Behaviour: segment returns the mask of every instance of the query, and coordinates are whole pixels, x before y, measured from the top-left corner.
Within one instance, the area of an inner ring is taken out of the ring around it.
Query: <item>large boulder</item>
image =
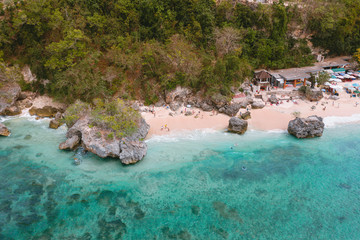
[[[240,115],[241,119],[246,120],[250,119],[251,118],[251,114],[250,111],[245,111],[247,112],[243,113]]]
[[[246,131],[248,126],[248,122],[237,117],[233,117],[229,120],[228,131],[231,132],[239,134],[244,134]]]
[[[227,105],[229,101],[228,97],[225,96],[219,93],[217,93],[211,96],[211,100],[214,106],[218,109],[223,108],[221,107],[225,107],[225,105]]]
[[[320,101],[323,97],[323,92],[319,90],[315,90],[311,89],[311,90],[306,92],[306,98],[310,101]]]
[[[213,106],[210,105],[205,102],[204,102],[200,105],[202,110],[208,112],[212,111],[214,109]]]
[[[5,114],[3,115],[9,116],[13,116],[21,114],[22,111],[21,110],[18,106],[14,105],[14,106],[9,107],[5,109],[3,113]]]
[[[191,93],[191,91],[190,89],[178,86],[176,89],[165,93],[166,97],[165,101],[169,104],[174,101],[184,102],[188,97]]]
[[[59,149],[64,150],[73,150],[77,147],[79,146],[81,138],[77,135],[73,135],[73,136],[69,138],[64,142],[59,145]]]
[[[241,107],[241,104],[237,103],[229,105],[228,105],[220,109],[219,110],[220,113],[223,113],[227,115],[232,117],[236,115],[239,111]]]
[[[260,99],[254,99],[253,103],[251,105],[252,109],[260,109],[265,107],[265,102]]]
[[[311,116],[307,118],[298,118],[298,117],[295,119],[290,121],[288,125],[288,132],[298,138],[306,138],[321,137],[323,133],[324,129],[324,125],[323,120],[321,117],[315,116]]]
[[[253,98],[249,97],[244,97],[240,98],[237,100],[241,107],[242,108],[246,109],[249,104],[250,106],[253,102],[254,101]]]
[[[0,123],[0,136],[9,136],[11,133],[8,129],[4,124]]]
[[[61,103],[55,102],[52,98],[45,96],[41,96],[34,99],[32,108],[29,111],[30,115],[36,115],[40,117],[55,117],[56,113],[59,112],[64,112],[66,108],[66,105]]]
[[[4,82],[1,82],[0,93],[0,115],[6,115],[5,111],[9,108],[13,106],[18,98],[21,92],[21,89],[19,85],[15,83]]]
[[[149,129],[149,125],[141,118],[137,131],[131,135],[126,137],[121,138],[113,137],[109,138],[109,136],[114,135],[110,132],[107,132],[95,126],[89,127],[89,117],[84,117],[79,120],[68,130],[67,135],[68,139],[74,137],[72,136],[77,136],[81,139],[82,145],[86,150],[91,152],[103,158],[108,157],[119,158],[123,164],[130,164],[135,163],[141,160],[146,154],[147,150],[147,146],[144,140],[147,134]]]
[[[56,129],[60,127],[61,126],[61,122],[60,121],[56,119],[52,119],[49,124],[49,128]]]

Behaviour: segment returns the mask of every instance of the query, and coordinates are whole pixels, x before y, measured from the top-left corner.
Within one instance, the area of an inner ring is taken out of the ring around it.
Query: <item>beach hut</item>
[[[272,77],[268,72],[261,70],[263,71],[257,72],[255,74],[255,84],[261,88],[259,89],[266,90],[270,87],[270,82]]]

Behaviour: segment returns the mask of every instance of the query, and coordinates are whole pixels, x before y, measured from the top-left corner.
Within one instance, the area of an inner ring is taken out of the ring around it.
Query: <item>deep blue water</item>
[[[0,138],[0,239],[288,239],[360,239],[360,125],[349,125],[326,129],[323,138],[298,140],[284,133],[274,133],[250,131],[241,136],[218,132],[197,132],[165,137],[154,137],[148,141],[149,150],[146,159],[133,166],[123,166],[116,160],[98,158],[91,154],[82,155],[82,164],[78,166],[73,165],[74,152],[58,151],[58,144],[65,139],[65,129],[52,130],[47,128],[48,121],[29,121],[25,119],[14,119],[4,122],[12,131],[12,136]]]

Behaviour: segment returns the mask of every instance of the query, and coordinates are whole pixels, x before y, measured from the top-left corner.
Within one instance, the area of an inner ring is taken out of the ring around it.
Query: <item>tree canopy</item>
[[[88,102],[97,97],[117,96],[127,99],[143,99],[147,103],[155,103],[167,91],[179,85],[190,87],[196,91],[202,90],[209,95],[217,91],[226,96],[231,94],[230,87],[238,86],[257,68],[275,69],[311,65],[314,60],[309,44],[328,50],[330,54],[353,54],[360,45],[360,0],[336,0],[304,1],[286,6],[283,3],[248,5],[225,0],[217,4],[212,0],[52,0],[45,1],[34,0],[14,0],[0,3],[0,60],[19,65],[28,64],[39,79],[49,79],[47,86],[36,84],[36,88],[68,102],[73,102],[77,99]]]

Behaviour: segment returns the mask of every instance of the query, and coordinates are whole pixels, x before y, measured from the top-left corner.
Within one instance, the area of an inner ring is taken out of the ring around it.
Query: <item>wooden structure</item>
[[[263,70],[262,71],[256,72],[255,75],[255,84],[261,88],[259,89],[267,90],[268,87],[270,87],[270,84],[272,77],[269,73]]]

